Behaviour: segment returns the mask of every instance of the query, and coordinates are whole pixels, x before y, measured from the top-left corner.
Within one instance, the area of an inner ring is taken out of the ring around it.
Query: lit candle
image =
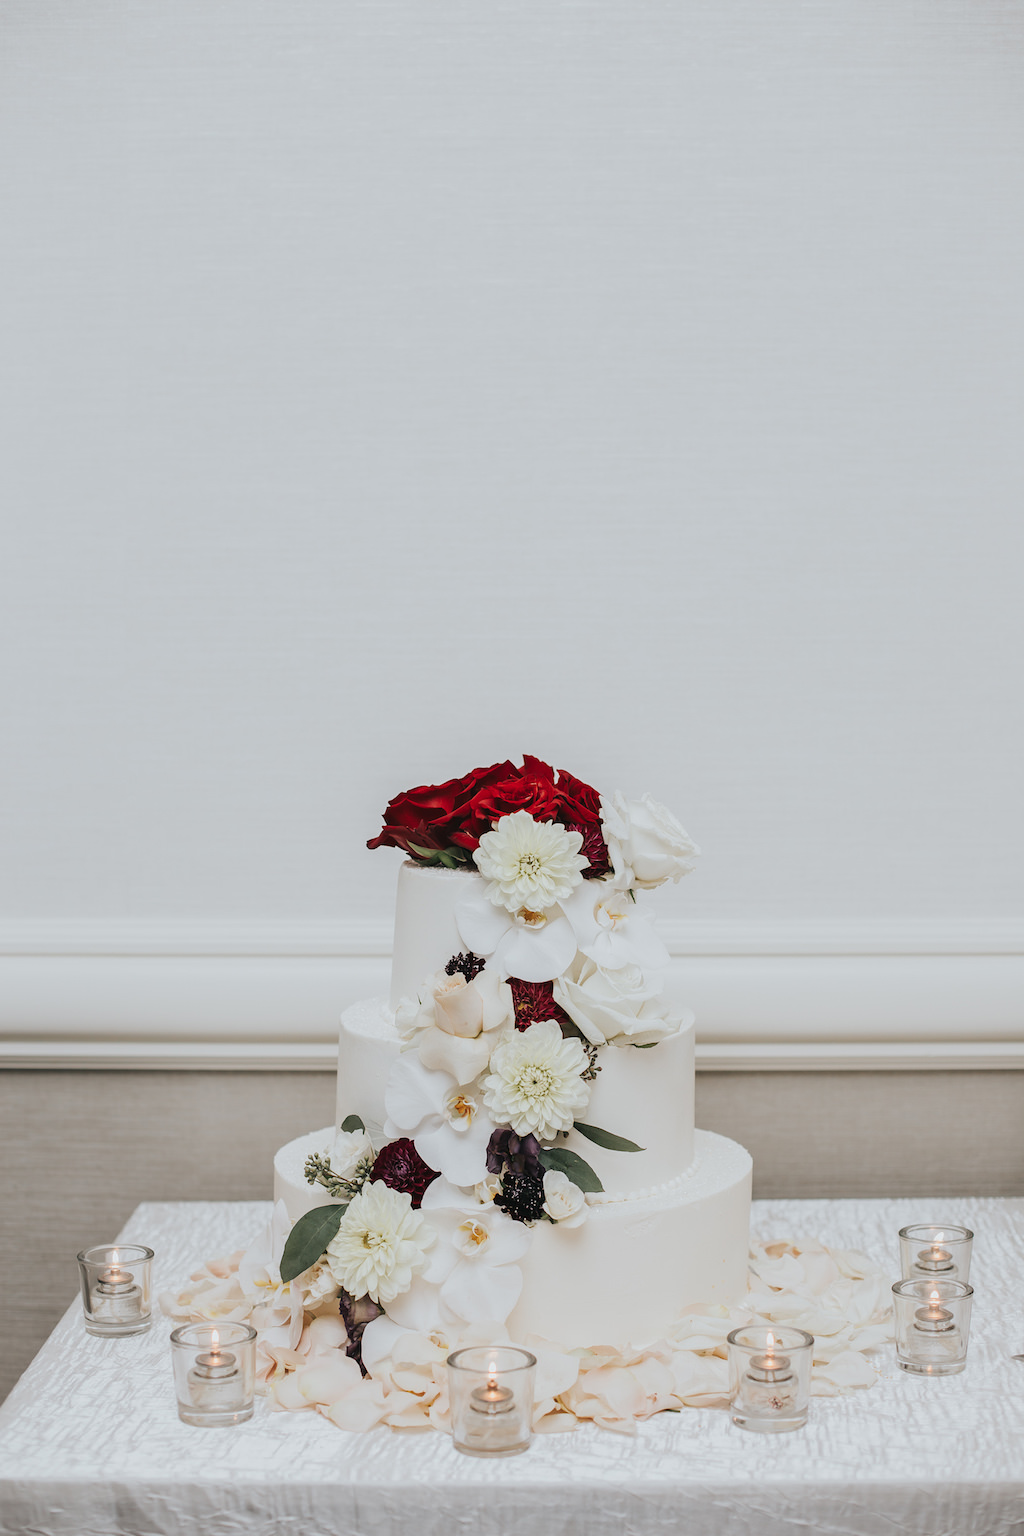
[[[194,1365],[188,1374],[188,1386],[193,1405],[200,1409],[230,1412],[246,1407],[247,1396],[242,1376],[234,1353],[221,1350],[218,1333],[215,1328],[212,1332],[209,1352],[197,1354]]]
[[[791,1359],[788,1355],[776,1352],[774,1333],[769,1331],[766,1336],[765,1353],[751,1357],[747,1370],[743,1396],[748,1406],[756,1411],[781,1414],[792,1411],[795,1402],[796,1378],[791,1369]]]
[[[478,1452],[503,1452],[517,1444],[521,1438],[519,1417],[515,1412],[515,1396],[511,1389],[500,1384],[497,1379],[497,1363],[492,1361],[487,1367],[487,1377],[485,1385],[473,1389],[469,1398],[469,1412],[463,1435],[467,1447]]]
[[[142,1291],[135,1283],[134,1273],[121,1269],[118,1250],[114,1248],[111,1252],[110,1266],[99,1274],[94,1290],[92,1313],[96,1320],[113,1323],[130,1323],[139,1319],[142,1313]]]
[[[932,1240],[932,1248],[919,1251],[916,1260],[916,1266],[919,1271],[931,1274],[947,1273],[956,1269],[952,1254],[949,1250],[941,1246],[943,1239],[943,1232],[938,1232]]]
[[[939,1291],[933,1290],[930,1295],[928,1307],[916,1309],[914,1326],[917,1331],[928,1334],[948,1333],[955,1328],[954,1316],[951,1311],[941,1306]]]

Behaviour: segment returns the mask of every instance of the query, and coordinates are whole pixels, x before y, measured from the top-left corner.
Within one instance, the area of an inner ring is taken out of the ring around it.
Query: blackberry
[[[500,1191],[496,1194],[494,1203],[514,1219],[527,1224],[543,1219],[544,1190],[542,1177],[535,1173],[518,1174],[510,1171],[504,1174]]]

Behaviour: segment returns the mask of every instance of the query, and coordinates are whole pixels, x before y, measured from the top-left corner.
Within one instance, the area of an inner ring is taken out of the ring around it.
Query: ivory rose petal
[[[387,1401],[385,1392],[381,1384],[370,1380],[361,1381],[336,1401],[326,1406],[321,1406],[319,1411],[340,1429],[355,1433],[365,1432],[382,1422],[387,1412]]]
[[[298,1372],[297,1379],[300,1391],[307,1401],[319,1403],[333,1403],[363,1379],[357,1362],[346,1355],[338,1353],[335,1359],[323,1361]]]
[[[310,1410],[314,1407],[313,1401],[302,1392],[298,1372],[293,1372],[274,1381],[269,1394],[273,1403],[282,1410],[293,1411],[305,1409]]]

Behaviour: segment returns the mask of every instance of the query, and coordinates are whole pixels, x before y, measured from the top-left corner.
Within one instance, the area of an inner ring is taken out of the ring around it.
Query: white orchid
[[[490,832],[483,834],[474,855],[477,868],[489,883],[485,894],[491,902],[511,912],[543,913],[567,897],[580,882],[589,862],[580,852],[583,840],[580,832],[568,830],[554,822],[537,822],[526,810],[501,817]]]
[[[670,962],[668,951],[649,920],[641,913],[629,892],[619,889],[611,879],[585,881],[562,906],[572,928],[580,951],[605,970],[618,970],[628,966],[637,966],[644,970],[658,970]],[[566,970],[573,957],[561,969]]]
[[[613,882],[621,888],[653,888],[671,879],[675,882],[693,869],[700,851],[673,814],[664,805],[645,794],[639,800],[627,801],[620,791],[608,798],[601,797],[601,817],[604,836],[613,868]]]
[[[410,1195],[390,1188],[379,1180],[363,1187],[350,1203],[326,1252],[327,1262],[336,1280],[353,1298],[368,1297],[385,1307],[410,1286],[414,1276],[425,1268],[427,1250],[435,1240],[434,1233],[421,1214],[413,1209]]]
[[[651,983],[638,966],[630,965],[617,970],[606,970],[582,954],[567,973],[554,981],[553,1000],[560,1005],[593,1045],[608,1043],[643,1045],[654,1044],[679,1031],[683,1015],[670,1013],[662,997],[660,986]]]
[[[533,1235],[525,1225],[512,1219],[492,1203],[458,1189],[444,1179],[438,1179],[424,1193],[422,1211],[438,1237],[425,1270],[406,1296],[387,1310],[392,1320],[422,1332],[452,1324],[503,1323],[515,1306],[522,1291],[522,1274],[517,1262],[528,1250]]]
[[[470,982],[459,972],[449,976],[444,970],[426,978],[417,999],[403,998],[396,1009],[396,1026],[400,1034],[412,1041],[422,1062],[427,1068],[449,1072],[460,1086],[472,1083],[487,1066],[495,1033],[515,1019],[511,989],[496,971],[484,969]]]
[[[422,1160],[459,1186],[472,1186],[486,1178],[486,1150],[494,1125],[482,1107],[479,1095],[457,1082],[450,1072],[427,1069],[415,1054],[406,1053],[393,1064],[384,1093],[388,1119],[384,1129],[388,1138],[411,1137]]]
[[[589,1101],[589,1086],[581,1077],[589,1062],[580,1040],[564,1038],[556,1021],[541,1020],[503,1040],[491,1055],[491,1071],[484,1081],[484,1101],[497,1124],[510,1125],[517,1135],[531,1134],[549,1140],[559,1132],[570,1130],[578,1113]]]
[[[576,952],[577,942],[572,927],[558,905],[546,911],[524,909],[514,913],[492,904],[483,893],[467,888],[455,903],[455,918],[462,940],[475,954],[488,957],[488,971],[503,977],[512,976],[531,983],[552,980],[570,964]]]

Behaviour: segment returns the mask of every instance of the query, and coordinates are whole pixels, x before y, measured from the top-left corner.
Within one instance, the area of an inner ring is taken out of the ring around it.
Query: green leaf
[[[428,849],[414,844],[410,842],[408,845],[409,851],[428,863],[432,863],[436,862],[440,854],[440,850],[434,849]]]
[[[341,1128],[343,1132],[350,1133],[360,1131],[365,1131],[365,1126],[363,1120],[357,1115],[348,1115],[342,1123]]]
[[[317,1208],[304,1214],[295,1224],[286,1242],[280,1266],[282,1282],[289,1282],[319,1260],[337,1232],[348,1205],[341,1204]]]
[[[655,1047],[655,1045],[659,1043],[655,1041],[641,1044],[634,1043],[634,1048],[639,1049],[651,1049]]]
[[[552,1171],[562,1172],[585,1193],[598,1193],[603,1191],[603,1186],[598,1176],[588,1163],[577,1154],[563,1147],[555,1147],[550,1149],[542,1149],[540,1153],[540,1161],[543,1167]]]
[[[633,1141],[617,1136],[602,1129],[579,1122],[575,1122],[574,1129],[589,1140],[602,1147],[609,1150],[632,1152],[646,1150]]]

